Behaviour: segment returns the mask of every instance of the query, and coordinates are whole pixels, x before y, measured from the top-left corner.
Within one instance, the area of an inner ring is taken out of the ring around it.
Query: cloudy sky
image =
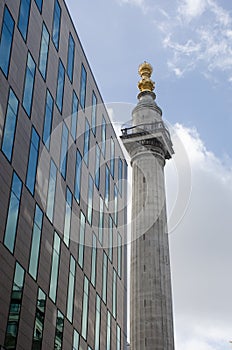
[[[232,338],[232,235],[231,228],[232,206],[232,97],[232,4],[230,0],[104,0],[93,1],[66,0],[82,43],[105,102],[120,102],[127,105],[136,103],[138,77],[137,72],[138,65],[146,59],[154,66],[153,78],[156,83],[157,104],[162,108],[164,119],[170,124],[176,153],[174,160],[167,165],[166,172],[168,202],[175,324],[176,350],[230,350],[232,346],[229,342]],[[115,115],[116,122],[125,122],[130,119],[130,115],[123,117]]]

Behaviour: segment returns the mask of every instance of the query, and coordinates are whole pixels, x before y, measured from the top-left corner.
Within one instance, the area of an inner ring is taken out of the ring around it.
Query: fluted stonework
[[[174,350],[173,322],[170,266],[166,208],[164,174],[165,160],[171,158],[173,151],[169,133],[162,120],[162,112],[155,102],[155,94],[150,90],[145,91],[140,88],[139,101],[132,114],[132,127],[123,130],[121,138],[127,150],[131,157],[132,173],[132,233],[131,256],[131,287],[130,308],[131,316],[130,329],[131,339],[130,350]],[[146,76],[146,87],[148,84],[149,76]]]

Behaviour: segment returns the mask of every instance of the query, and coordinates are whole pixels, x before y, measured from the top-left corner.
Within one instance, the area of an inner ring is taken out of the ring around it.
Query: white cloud
[[[163,35],[163,46],[167,51],[169,56],[168,61],[169,68],[178,77],[182,76],[185,72],[193,70],[197,67],[201,67],[203,73],[215,71],[223,71],[230,77],[232,73],[232,32],[231,28],[232,18],[229,12],[217,4],[216,0],[183,0],[177,2],[171,21],[167,16],[171,17],[171,14],[164,15],[155,21],[157,27]]]
[[[222,159],[217,158],[214,153],[207,149],[195,128],[187,128],[178,124],[174,128],[178,137],[182,140],[189,158],[191,169],[192,192],[187,212],[178,226],[170,236],[171,260],[173,282],[176,338],[176,348],[182,350],[225,350],[230,348],[229,340],[231,340],[232,308],[231,298],[232,292],[232,282],[231,276],[232,256],[231,252],[232,242],[231,226],[232,198],[232,160],[228,158]],[[171,188],[177,184],[171,167],[167,167],[168,201]],[[184,169],[177,168],[177,174],[186,169],[186,164],[180,162],[178,166]],[[182,180],[176,190],[181,191],[188,179]],[[175,154],[181,158],[181,154]]]
[[[122,4],[127,4],[131,5],[136,6],[142,9],[143,12],[145,13],[147,9],[146,2],[145,0],[116,0],[120,3],[118,4],[124,5]]]

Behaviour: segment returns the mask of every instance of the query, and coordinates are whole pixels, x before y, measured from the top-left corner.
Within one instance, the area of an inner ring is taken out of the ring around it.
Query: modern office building
[[[126,236],[126,190],[127,165],[106,109],[66,6],[64,0],[0,0],[0,277],[0,349],[71,349],[96,350],[125,349],[127,320],[126,303],[126,247],[123,243]]]

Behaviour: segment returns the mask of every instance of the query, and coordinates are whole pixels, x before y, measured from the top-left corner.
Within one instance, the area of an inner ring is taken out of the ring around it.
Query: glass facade
[[[122,188],[123,172],[123,163],[121,159],[119,157],[118,166],[118,185],[120,194],[122,195]]]
[[[25,76],[24,86],[23,99],[23,106],[29,118],[31,115],[31,111],[33,99],[34,81],[35,77],[36,67],[35,63],[30,53],[28,51],[27,64]]]
[[[11,349],[16,349],[18,330],[20,317],[20,313],[22,304],[22,298],[24,283],[24,278],[25,272],[23,268],[22,268],[20,264],[16,263],[13,284],[12,288],[10,305],[7,326],[5,338],[4,347],[6,350]]]
[[[0,262],[0,274],[1,278],[0,298],[4,307],[1,314],[0,330],[3,349],[70,349],[77,350],[81,348],[97,350],[106,348],[107,311],[110,311],[112,331],[110,341],[112,347],[116,347],[116,325],[123,327],[123,319],[125,300],[124,278],[124,250],[113,247],[113,239],[117,240],[123,215],[118,216],[120,227],[115,228],[114,197],[114,185],[119,186],[118,158],[125,160],[97,86],[65,4],[63,0],[19,0],[3,2],[0,13],[0,76],[2,96],[1,102],[0,163],[1,174],[0,178],[2,243]],[[117,315],[117,297],[122,302]],[[118,207],[124,199],[118,196]]]
[[[43,22],[43,26],[41,40],[40,50],[39,65],[39,69],[43,78],[46,80],[47,68],[48,57],[49,43],[49,33],[47,29],[45,24]]]
[[[22,188],[22,183],[18,176],[14,172],[12,182],[10,199],[9,204],[8,211],[7,220],[4,239],[4,244],[13,254],[15,243],[17,226],[18,220],[20,203]]]
[[[24,39],[26,41],[28,29],[29,18],[30,12],[31,0],[21,0],[20,5],[19,15],[18,22],[18,28],[22,35],[22,36]]]
[[[106,345],[106,350],[110,350],[111,348],[111,316],[109,311],[107,311],[107,330]]]
[[[116,350],[121,350],[121,329],[119,325],[117,325],[117,336],[116,334],[117,338],[117,345]]]
[[[31,139],[30,149],[29,156],[27,171],[26,184],[27,187],[33,196],[34,193],[35,186],[37,167],[39,150],[39,145],[40,139],[38,134],[34,128],[32,128]]]
[[[38,268],[39,256],[40,246],[41,236],[43,217],[43,213],[42,211],[36,203],[36,205],[34,218],[34,222],[32,234],[31,247],[29,265],[29,272],[32,277],[36,280],[37,278]]]
[[[120,278],[121,278],[122,262],[122,238],[119,232],[118,231],[117,240],[117,271]]]
[[[16,126],[18,114],[18,100],[13,91],[10,88],[7,107],[5,123],[3,133],[2,150],[5,155],[11,163],[15,134]]]
[[[7,77],[8,75],[10,61],[12,44],[13,39],[14,27],[15,24],[13,19],[7,7],[5,7],[4,11],[2,27],[1,33],[0,44],[0,67],[5,76]]]

